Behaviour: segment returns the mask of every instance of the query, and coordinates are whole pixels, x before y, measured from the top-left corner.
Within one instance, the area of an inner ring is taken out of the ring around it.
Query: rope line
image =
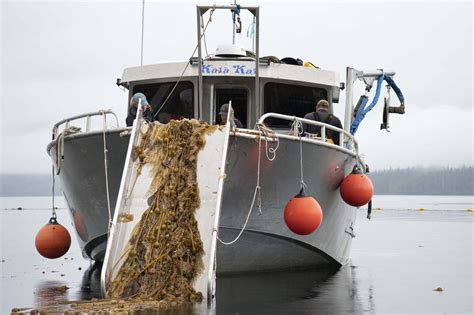
[[[64,159],[64,137],[70,135],[80,132],[80,128],[74,126],[70,126],[70,127],[65,128],[62,133],[59,134],[56,141],[56,148],[55,161],[57,170],[55,175],[59,175],[61,170],[62,163],[62,159]]]
[[[269,161],[273,161],[276,157],[276,153],[279,147],[279,139],[275,132],[261,123],[256,123],[256,128],[259,132],[265,136],[265,150],[266,156]],[[273,147],[268,148],[268,139],[276,141],[276,145],[273,149]],[[269,152],[272,156],[273,157],[268,156]]]
[[[156,112],[153,117],[156,118],[156,117],[167,103],[177,86],[182,79],[187,69],[190,64],[190,62],[188,61],[180,76],[165,100],[158,110]],[[199,43],[202,39],[205,34],[207,28],[209,24],[212,20],[212,15],[216,8],[212,8],[210,12],[209,18],[207,22],[203,32],[191,56],[195,56],[194,55],[197,50],[199,46]]]
[[[301,121],[300,121],[295,117],[291,127],[291,131],[299,137],[299,143],[300,163],[300,181],[301,189],[303,189],[307,188],[307,186],[304,181],[303,173],[303,165],[302,142],[302,138],[304,131],[303,125]]]
[[[259,137],[259,146],[258,144],[259,150],[258,154],[257,173],[257,180],[251,205],[249,210],[245,221],[244,224],[239,233],[235,239],[229,242],[226,242],[219,238],[218,234],[217,236],[217,240],[224,245],[231,245],[238,241],[241,236],[243,233],[248,223],[251,214],[254,207],[255,202],[257,199],[257,206],[259,210],[260,215],[261,213],[261,196],[260,191],[261,193],[260,179],[261,145],[261,137]]]
[[[203,36],[202,36],[204,41],[204,45],[206,53],[206,58],[210,56],[209,55],[208,51],[206,38],[204,34],[205,34],[204,25],[203,27],[204,23],[204,20],[202,14],[201,16],[201,29],[203,29]]]
[[[217,240],[224,245],[229,245],[233,244],[238,241],[241,236],[246,228],[248,222],[256,201],[257,201],[257,207],[260,215],[262,215],[262,206],[261,193],[260,178],[261,160],[262,136],[266,137],[265,138],[265,150],[266,156],[269,161],[273,161],[276,157],[276,153],[278,149],[279,145],[279,139],[276,133],[272,130],[261,123],[257,123],[255,128],[259,131],[258,144],[258,150],[257,173],[257,177],[256,184],[251,204],[245,221],[239,233],[234,240],[227,242],[223,241],[217,234]],[[274,148],[268,146],[268,141],[269,139],[278,142]],[[273,156],[270,158],[268,155],[269,151]]]
[[[107,126],[106,119],[106,113],[102,111],[103,119],[103,137],[104,159],[104,168],[105,176],[106,192],[107,198],[108,220],[108,235],[110,232],[110,230],[112,222],[112,217],[110,203],[109,183],[108,178],[108,163],[107,154],[108,152],[106,142],[106,130]]]
[[[58,136],[57,143],[55,159],[56,165],[56,175],[59,175],[61,170],[62,159],[64,155],[64,132]],[[54,172],[54,165],[53,167],[53,174]]]
[[[52,164],[52,218],[56,219],[57,217],[57,215],[55,209],[55,177],[54,164]]]
[[[300,181],[301,189],[303,189],[307,187],[307,186],[304,181],[303,176],[303,162],[302,145],[302,137],[300,133],[299,140],[300,158]]]

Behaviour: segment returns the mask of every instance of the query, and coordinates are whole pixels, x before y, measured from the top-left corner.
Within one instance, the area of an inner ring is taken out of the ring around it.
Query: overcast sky
[[[367,116],[356,135],[367,163],[375,170],[392,167],[473,165],[473,63],[472,2],[336,2],[270,2],[240,1],[241,5],[261,5],[261,55],[291,56],[312,62],[322,68],[339,72],[341,81],[345,81],[346,66],[367,70],[380,68],[397,70],[395,80],[405,95],[407,112],[404,116],[391,116],[391,134],[380,130],[382,101]],[[0,173],[49,173],[52,165],[45,149],[51,138],[51,125],[64,118],[101,109],[112,109],[117,113],[123,126],[126,115],[127,94],[115,85],[115,79],[121,76],[123,68],[140,64],[141,0],[121,2],[112,1],[96,2],[33,2],[1,1],[1,147]],[[144,64],[170,60],[188,60],[196,44],[195,4],[212,4],[212,2],[194,1],[177,2],[147,1],[145,17],[145,39]],[[230,13],[220,12],[209,25],[207,42],[210,51],[214,51],[217,44],[231,42]],[[341,102],[335,105],[336,113],[342,118],[344,111],[345,92],[341,92]],[[243,36],[251,22],[247,14],[243,19]],[[241,42],[248,46],[249,40],[242,36]],[[392,105],[399,105],[394,96]],[[215,1],[227,5],[230,1]]]

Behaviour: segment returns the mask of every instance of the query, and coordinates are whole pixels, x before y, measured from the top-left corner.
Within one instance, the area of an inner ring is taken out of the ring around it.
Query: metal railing
[[[358,144],[353,135],[342,129],[325,123],[308,119],[298,117],[275,113],[266,113],[260,117],[258,123],[263,124],[267,118],[275,118],[279,119],[286,120],[293,123],[298,122],[303,124],[307,124],[316,126],[321,127],[320,137],[313,137],[306,134],[302,137],[324,143],[328,145],[339,147],[345,150],[349,150],[356,155],[358,155]],[[332,130],[338,133],[339,139],[339,144],[333,144],[326,142],[326,129]],[[279,136],[283,135],[291,137],[293,135],[283,134],[277,130],[276,133]],[[292,137],[300,137],[298,135],[294,136]]]
[[[64,125],[64,131],[70,127],[70,123],[73,121],[85,118],[86,120],[86,128],[85,132],[91,131],[91,117],[95,116],[112,115],[115,119],[116,124],[116,128],[119,128],[119,121],[117,115],[111,110],[100,110],[96,112],[87,113],[67,118],[60,121],[53,125],[52,132],[52,140],[55,140],[58,136],[59,127]],[[108,129],[107,126],[103,126],[103,128]]]

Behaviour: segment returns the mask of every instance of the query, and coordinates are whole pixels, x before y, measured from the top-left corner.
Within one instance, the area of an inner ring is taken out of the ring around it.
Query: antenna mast
[[[141,45],[141,61],[140,65],[143,66],[143,55],[144,37],[144,14],[145,0],[142,0],[142,28]]]

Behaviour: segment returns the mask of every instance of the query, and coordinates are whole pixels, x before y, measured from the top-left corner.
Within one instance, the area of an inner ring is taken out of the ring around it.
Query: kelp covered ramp
[[[225,162],[230,126],[222,128],[194,120],[185,120],[173,121],[166,125],[145,123],[140,112],[133,127],[116,207],[107,245],[107,250],[102,271],[101,282],[103,293],[110,298],[123,298],[136,297],[179,302],[199,301],[203,299],[211,300],[215,289],[216,239],[219,219],[223,180],[225,176]]]

